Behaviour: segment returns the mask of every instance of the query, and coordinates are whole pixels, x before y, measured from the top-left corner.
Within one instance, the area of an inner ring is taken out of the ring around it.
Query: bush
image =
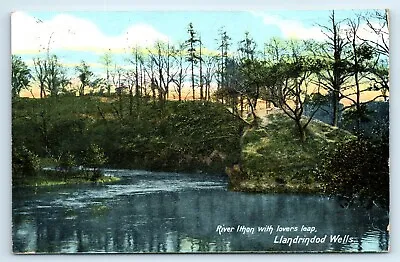
[[[40,163],[39,159],[37,155],[33,153],[24,146],[14,147],[13,145],[12,150],[12,167],[13,177],[33,177],[37,175],[40,167]]]
[[[389,144],[388,139],[374,140],[358,139],[338,144],[334,150],[325,152],[324,159],[322,163],[322,169],[319,175],[319,179],[326,194],[338,196],[349,205],[358,203],[370,208],[375,204],[385,208],[389,207],[389,167],[388,163],[389,157]]]

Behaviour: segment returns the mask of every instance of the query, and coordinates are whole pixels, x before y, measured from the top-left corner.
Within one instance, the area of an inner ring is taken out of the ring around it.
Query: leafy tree
[[[91,143],[87,149],[85,150],[85,154],[82,160],[82,164],[85,166],[94,168],[93,176],[90,178],[94,181],[98,179],[101,175],[99,168],[101,166],[108,160],[105,156],[103,149],[96,144]]]
[[[63,152],[58,162],[58,166],[63,169],[64,173],[64,180],[66,180],[67,176],[67,174],[71,173],[73,167],[76,166],[76,161],[75,157],[71,152],[67,151],[65,152]]]
[[[90,85],[91,79],[92,75],[93,77],[93,72],[91,71],[89,66],[86,62],[82,60],[80,65],[76,67],[76,71],[80,74],[78,76],[81,83],[80,86],[79,91],[79,95],[82,96],[84,95],[85,87]]]
[[[12,77],[11,81],[12,85],[12,97],[19,97],[21,90],[26,89],[29,85],[31,77],[31,71],[22,59],[21,57],[14,55],[12,55]]]
[[[65,89],[65,88],[69,83],[70,82],[66,75],[66,74],[63,67],[59,61],[57,55],[53,55],[48,57],[47,62],[45,65],[45,75],[46,73],[45,83],[47,90],[50,94],[52,96],[57,96],[61,90]]]
[[[314,74],[318,73],[321,67],[321,61],[312,57],[308,53],[309,48],[307,42],[298,42],[293,40],[287,42],[285,46],[279,45],[275,42],[272,43],[275,47],[271,49],[272,53],[278,60],[273,61],[273,63],[268,65],[265,72],[265,76],[267,87],[267,91],[272,102],[280,107],[286,115],[290,117],[295,123],[300,136],[301,141],[306,141],[306,129],[317,109],[313,112],[305,122],[302,122],[302,117],[305,109],[305,105],[313,90],[309,90],[309,85]]]
[[[37,175],[40,167],[40,164],[38,156],[23,145],[21,146],[17,146],[13,145],[12,148],[12,167],[13,177],[33,177]]]

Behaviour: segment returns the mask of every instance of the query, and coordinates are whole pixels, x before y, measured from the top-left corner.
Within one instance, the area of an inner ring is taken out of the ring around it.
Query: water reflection
[[[113,171],[124,178],[120,183],[112,185],[81,185],[42,189],[13,188],[13,252],[60,252],[64,253],[85,252],[206,252],[253,251],[388,251],[388,235],[385,229],[389,221],[384,212],[377,209],[367,212],[362,209],[342,209],[335,201],[315,196],[295,195],[261,195],[232,192],[226,191],[226,180],[222,177],[205,177],[201,175],[180,175],[168,173],[153,174],[148,172],[129,171]],[[298,236],[302,237],[332,235],[349,235],[355,239],[353,243],[332,243],[328,241],[322,244],[294,245],[274,243],[275,236],[294,237]],[[302,225],[314,226],[318,230],[313,234],[299,232],[267,233],[257,232],[257,227],[266,225],[279,226],[297,226],[299,231]],[[255,234],[245,234],[234,232],[217,234],[216,229],[218,225],[236,227],[242,225],[255,228]]]

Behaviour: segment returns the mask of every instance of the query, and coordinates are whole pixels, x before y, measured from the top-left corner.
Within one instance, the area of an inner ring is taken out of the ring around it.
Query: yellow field
[[[264,116],[273,110],[273,105],[270,103],[266,103],[266,101],[259,99],[257,105],[255,113],[259,116]],[[363,91],[361,97],[361,102],[373,100],[377,96],[381,95],[381,91]],[[40,91],[38,87],[32,87],[31,91],[25,90],[21,91],[21,97],[32,97],[39,98],[40,96]],[[182,90],[181,94],[182,100],[193,100],[192,89],[188,83]],[[171,87],[169,93],[169,100],[178,100],[179,97],[177,92],[174,87]],[[351,100],[345,98],[340,101],[345,107],[352,104]],[[195,98],[200,100],[200,89],[196,87],[195,94]],[[211,97],[217,88],[215,86],[211,88]],[[245,113],[250,113],[249,108],[245,105]],[[73,86],[73,88],[77,89],[79,85],[76,82]],[[89,93],[89,88],[86,88],[85,93]],[[376,100],[379,101],[383,101],[383,97]],[[151,95],[151,90],[147,90],[148,94]],[[354,94],[350,98],[354,99],[356,98]],[[353,92],[351,89],[347,93]],[[114,90],[111,91],[114,92]]]

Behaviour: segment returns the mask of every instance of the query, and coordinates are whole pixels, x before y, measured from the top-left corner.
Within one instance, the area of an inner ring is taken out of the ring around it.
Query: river
[[[92,184],[49,187],[13,187],[12,219],[13,223],[13,252],[18,253],[71,253],[80,252],[91,253],[194,252],[261,252],[306,251],[379,252],[388,250],[389,236],[386,230],[388,219],[386,212],[377,208],[368,211],[362,208],[343,208],[333,199],[319,196],[295,194],[253,194],[227,191],[227,177],[198,174],[154,173],[145,171],[127,170],[105,170],[106,174],[122,177],[119,182],[112,184]]]

